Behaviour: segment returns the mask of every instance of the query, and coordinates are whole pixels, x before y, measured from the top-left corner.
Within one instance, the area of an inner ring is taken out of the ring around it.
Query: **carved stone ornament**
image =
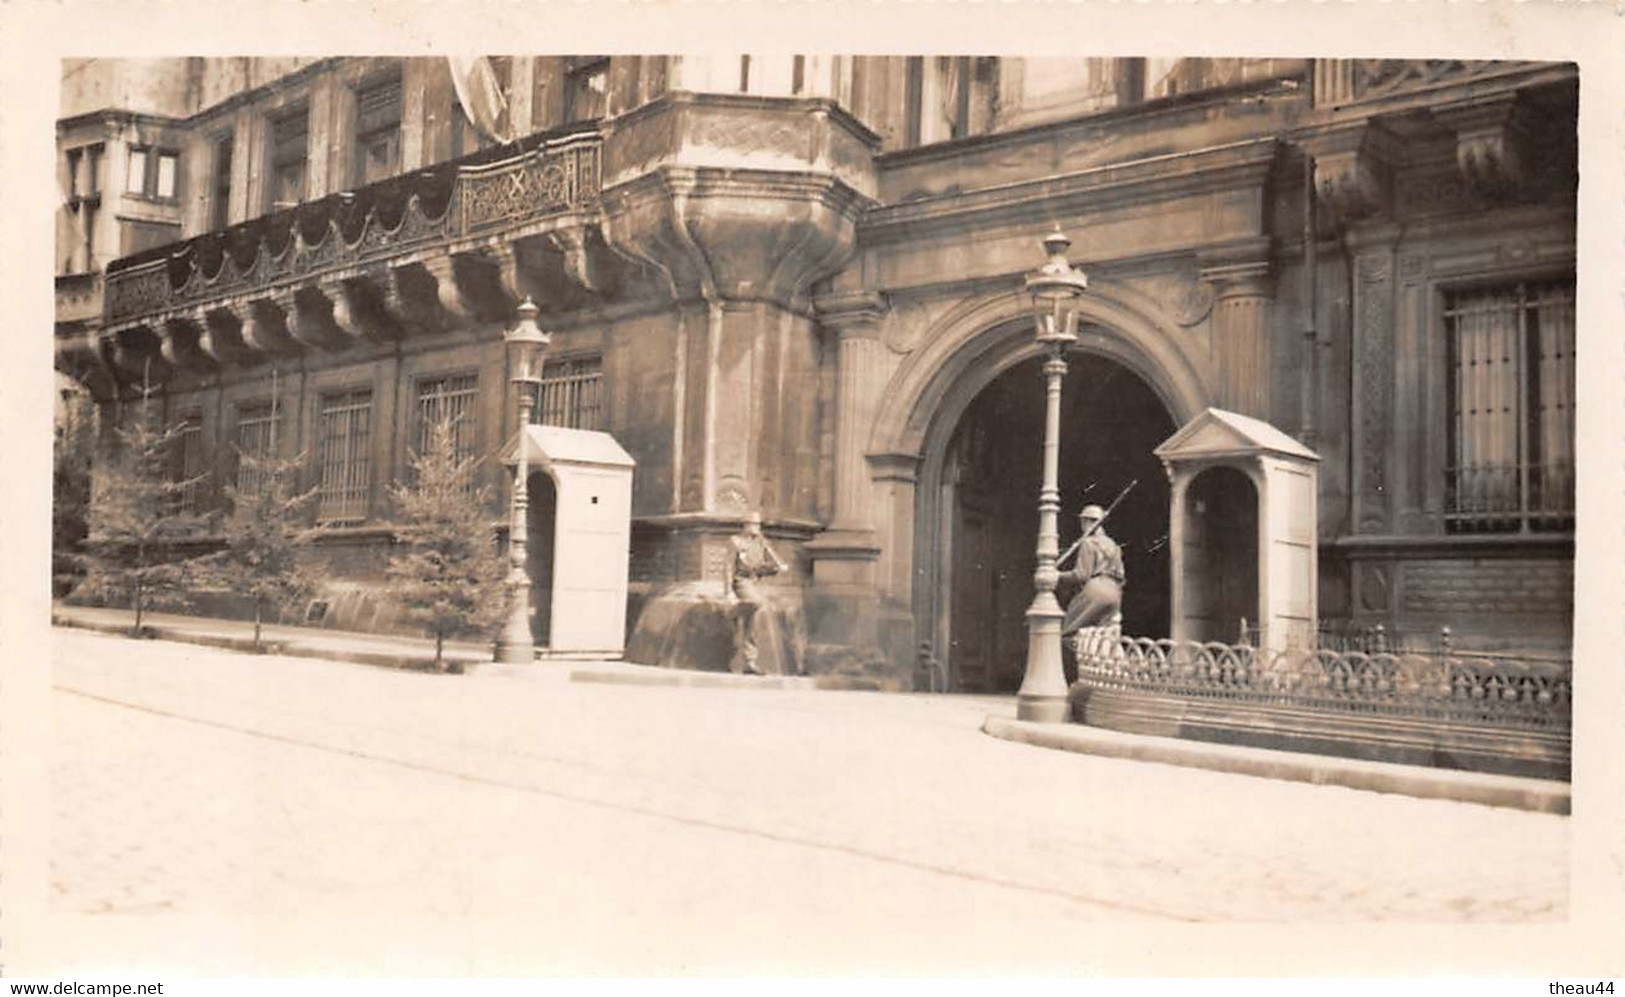
[[[1457,166],[1470,189],[1480,198],[1491,202],[1521,199],[1527,193],[1530,177],[1531,141],[1517,94],[1505,94],[1487,102],[1443,107],[1435,110],[1435,117],[1457,133]]]
[[[717,488],[714,499],[714,507],[721,514],[743,515],[750,507],[748,491],[742,479],[729,477],[723,480]]]
[[[887,347],[899,356],[910,353],[922,342],[927,332],[947,310],[946,303],[915,300],[894,300],[891,309],[882,321],[882,338]]]
[[[1357,122],[1304,139],[1304,149],[1314,160],[1314,181],[1317,197],[1342,225],[1374,215],[1387,213],[1390,207],[1393,166],[1399,156],[1398,141],[1391,133],[1369,122]]]
[[[1191,327],[1204,321],[1212,312],[1215,297],[1212,284],[1208,281],[1199,279],[1194,272],[1161,275],[1155,281],[1150,290],[1168,316],[1177,324],[1183,327]]]
[[[1368,612],[1386,612],[1389,605],[1390,585],[1389,574],[1386,567],[1378,564],[1366,564],[1361,566],[1359,577],[1360,602],[1362,609]]]

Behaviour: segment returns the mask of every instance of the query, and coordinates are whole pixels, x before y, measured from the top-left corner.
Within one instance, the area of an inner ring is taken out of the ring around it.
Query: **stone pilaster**
[[[1353,263],[1355,278],[1352,337],[1354,372],[1353,419],[1351,429],[1354,464],[1352,491],[1354,530],[1359,533],[1387,533],[1391,527],[1395,342],[1394,327],[1394,253],[1391,245],[1377,244],[1356,248]]]
[[[873,490],[865,453],[868,435],[887,377],[886,350],[880,338],[880,325],[887,308],[880,295],[867,292],[818,300],[816,309],[821,327],[837,336],[838,379],[836,393],[834,476],[834,514],[828,530],[814,545],[834,557],[837,548],[870,550],[867,560],[872,560],[875,546],[872,516]]]
[[[1213,288],[1215,301],[1212,318],[1212,366],[1220,407],[1267,421],[1270,417],[1271,377],[1269,338],[1274,286],[1265,245],[1249,246],[1250,252],[1205,258],[1201,275]]]

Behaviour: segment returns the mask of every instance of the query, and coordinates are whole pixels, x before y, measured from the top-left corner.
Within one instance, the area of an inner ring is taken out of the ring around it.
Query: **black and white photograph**
[[[235,34],[120,53],[105,40],[34,59],[41,178],[15,295],[55,304],[49,375],[40,327],[5,381],[29,384],[33,508],[7,597],[7,677],[33,676],[26,759],[8,742],[4,770],[31,769],[34,859],[27,929],[0,907],[5,975],[137,982],[194,976],[1418,975],[1617,976],[1619,950],[1580,936],[1623,917],[1618,832],[1619,768],[1585,764],[1619,738],[1617,593],[1577,613],[1586,536],[1616,544],[1618,467],[1619,269],[1582,248],[1587,102],[1600,98],[1581,28],[1609,20],[1548,8],[1574,46],[1504,43],[1480,57],[1359,56],[1356,40],[1283,33],[1280,53],[1089,42],[1077,10],[1019,11],[1027,27],[1066,22],[1079,45],[1006,31],[976,55],[976,35],[750,40],[516,34],[473,44],[378,44],[310,29],[263,45]],[[1421,924],[1443,935],[1430,952],[1355,962],[1335,939],[1353,925],[1396,947]],[[1208,961],[1179,939],[1250,925],[1256,936]],[[1601,181],[1610,222],[1621,216],[1617,167]],[[1272,963],[1264,935],[1305,937]]]

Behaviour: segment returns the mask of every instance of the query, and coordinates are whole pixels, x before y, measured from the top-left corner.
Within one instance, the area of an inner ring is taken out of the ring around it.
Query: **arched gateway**
[[[917,647],[928,648],[945,670],[952,689],[1009,692],[1019,685],[1026,644],[1024,613],[1032,598],[1042,426],[1041,351],[1034,341],[1027,295],[1015,290],[985,296],[955,309],[921,339],[927,344],[910,356],[895,376],[871,438],[870,454],[877,485],[912,479],[912,497],[893,487],[890,571],[882,571],[891,598],[911,608]],[[1126,547],[1125,631],[1166,636],[1169,610],[1166,545],[1169,486],[1153,449],[1206,404],[1207,388],[1170,327],[1154,318],[1155,305],[1111,281],[1096,281],[1081,309],[1080,342],[1068,354],[1069,371],[1063,386],[1061,452],[1063,547],[1076,535],[1075,513],[1083,495],[1105,506],[1131,481],[1139,482],[1112,517],[1108,528]]]

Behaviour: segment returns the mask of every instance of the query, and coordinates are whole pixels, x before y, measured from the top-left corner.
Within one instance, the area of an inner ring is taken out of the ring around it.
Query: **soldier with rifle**
[[[1106,509],[1094,504],[1085,505],[1078,515],[1082,532],[1079,539],[1057,562],[1061,566],[1071,554],[1077,552],[1077,563],[1061,576],[1079,584],[1080,588],[1068,604],[1062,627],[1063,636],[1072,634],[1082,628],[1120,624],[1123,587],[1126,581],[1121,548],[1101,527],[1120,501],[1137,484],[1137,480],[1128,485]]]

